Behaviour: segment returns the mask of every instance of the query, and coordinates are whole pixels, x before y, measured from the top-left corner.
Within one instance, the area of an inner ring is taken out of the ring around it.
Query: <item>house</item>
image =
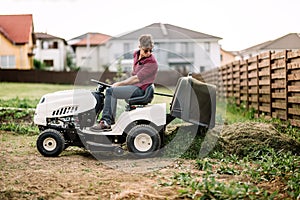
[[[228,51],[227,51],[222,48],[220,50],[221,56],[220,61],[221,59],[221,66],[223,66],[227,64],[235,61],[236,59],[237,54],[236,52]]]
[[[77,37],[72,39],[68,41],[68,43],[72,48],[74,52],[76,60],[76,64],[81,70],[92,71],[104,71],[107,67],[109,62],[108,59],[108,50],[106,45],[107,41],[111,39],[111,36],[105,34],[99,33],[94,33],[90,32]]]
[[[169,24],[158,23],[154,23],[147,26],[123,35],[119,37],[112,38],[108,43],[109,51],[109,60],[111,61],[110,70],[115,71],[120,60],[124,71],[128,71],[132,69],[133,53],[138,47],[138,39],[141,34],[152,34],[155,43],[154,52],[159,64],[159,70],[163,71],[174,70],[181,72],[194,72],[198,73],[215,67],[220,66],[220,46],[217,42],[222,38],[187,29]]]
[[[31,14],[26,14],[22,15],[0,15],[0,69],[33,69],[33,51],[35,43],[34,34],[33,18]]]
[[[256,45],[240,51],[239,53],[240,55],[240,59],[247,59],[250,57],[255,56],[259,54],[267,51],[271,51],[275,52],[284,50],[288,49],[291,50],[296,49],[300,49],[300,34],[298,33],[290,33],[274,40],[267,41],[263,43]]]
[[[40,61],[45,64],[47,70],[56,71],[63,71],[67,70],[67,65],[66,61],[67,57],[67,43],[64,39],[45,33],[35,33],[36,42],[36,46],[34,50],[35,55],[34,57],[35,59]]]

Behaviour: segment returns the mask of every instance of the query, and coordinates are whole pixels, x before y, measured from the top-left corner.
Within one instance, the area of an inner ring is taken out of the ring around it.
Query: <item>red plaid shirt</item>
[[[153,54],[152,54],[148,57],[140,58],[142,59],[138,60],[140,53],[139,49],[138,51],[134,52],[134,59],[133,70],[131,74],[132,76],[137,75],[137,76],[140,81],[139,83],[133,84],[144,90],[151,84],[154,83],[155,77],[156,79],[158,69],[158,65],[156,60]]]

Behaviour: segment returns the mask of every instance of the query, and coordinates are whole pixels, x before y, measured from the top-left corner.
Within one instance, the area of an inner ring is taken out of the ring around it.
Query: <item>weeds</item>
[[[284,196],[293,199],[300,199],[300,157],[292,154],[280,151],[278,152],[271,148],[267,148],[263,150],[263,154],[255,152],[249,152],[249,157],[241,158],[235,155],[226,156],[221,152],[214,152],[210,157],[196,160],[196,168],[205,172],[201,175],[186,173],[178,173],[173,176],[172,180],[173,182],[168,181],[168,185],[179,185],[183,188],[179,190],[180,196],[195,199],[270,199],[281,198]],[[268,191],[271,188],[262,186],[275,182],[282,187],[277,190]],[[231,181],[226,181],[219,177],[224,174],[230,176]],[[247,180],[246,182],[242,180]]]
[[[0,107],[6,107],[23,108],[35,108],[39,100],[40,99],[28,99],[26,98],[22,99],[17,97],[15,98],[14,98],[6,100],[0,99]]]
[[[200,177],[198,176],[193,176],[188,173],[181,173],[174,175],[173,180],[175,184],[180,185],[183,189],[178,190],[181,197],[185,197],[193,199],[268,199],[273,199],[277,194],[277,192],[272,193],[272,194],[261,188],[259,188],[253,184],[247,182],[235,181],[226,182],[218,180],[216,176],[212,173],[213,172],[209,170]]]
[[[11,124],[0,124],[0,130],[9,131],[14,132],[20,134],[24,134],[35,135],[39,133],[39,131],[37,127],[36,126],[26,125],[19,124],[13,123],[9,123]]]
[[[26,108],[32,108],[34,105],[33,101],[28,100],[24,99],[22,100],[17,98],[15,99],[11,99],[6,101],[2,100],[0,100],[0,106],[3,106],[4,108],[0,110],[0,130],[9,131],[10,131],[21,134],[38,134],[38,128],[32,123],[34,111]],[[11,108],[14,106],[18,106],[20,107]],[[5,107],[9,107],[7,106],[11,107],[6,109]]]

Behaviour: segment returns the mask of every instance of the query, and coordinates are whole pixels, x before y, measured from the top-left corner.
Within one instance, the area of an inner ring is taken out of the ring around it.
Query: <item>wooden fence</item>
[[[243,104],[249,109],[254,109],[256,117],[262,116],[262,115],[268,118],[277,118],[288,121],[293,125],[300,127],[300,50],[294,51],[286,50],[278,53],[267,52],[243,61],[236,61],[221,67],[201,74],[204,81],[215,85],[218,87],[217,93],[219,98],[225,97],[234,99],[237,105]]]

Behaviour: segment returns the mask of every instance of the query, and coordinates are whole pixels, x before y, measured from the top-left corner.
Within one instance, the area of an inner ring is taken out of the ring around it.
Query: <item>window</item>
[[[56,41],[43,41],[42,44],[42,49],[58,49],[58,42]]]
[[[0,59],[0,67],[3,68],[16,68],[16,60],[14,55],[4,55],[6,56],[1,56]]]
[[[129,43],[124,43],[123,49],[124,55],[124,59],[132,59],[133,57],[133,55],[131,51],[131,44]]]
[[[186,42],[182,42],[181,45],[181,55],[185,57],[190,58],[194,56],[193,53],[193,48],[191,47],[193,47],[191,43]]]
[[[162,43],[156,43],[155,41],[154,45],[153,50],[154,51],[158,53],[160,49],[160,44]]]
[[[188,51],[188,43],[187,42],[183,42],[180,44],[181,48],[180,52],[183,54],[187,53]]]
[[[205,70],[205,66],[200,66],[200,73],[204,72]]]
[[[130,72],[132,69],[132,67],[128,66],[124,66],[123,69],[124,72]]]
[[[42,49],[48,49],[49,47],[49,43],[47,41],[43,41],[42,44]]]
[[[54,61],[52,60],[44,60],[43,62],[45,63],[46,67],[53,67],[54,65]]]
[[[54,42],[53,42],[51,47],[49,48],[58,49],[58,42],[56,41]]]
[[[170,43],[168,47],[169,52],[168,54],[169,58],[192,58],[194,57],[193,44],[191,43],[185,42],[181,42],[179,43]]]
[[[210,42],[205,42],[204,44],[204,48],[206,52],[210,52]]]

